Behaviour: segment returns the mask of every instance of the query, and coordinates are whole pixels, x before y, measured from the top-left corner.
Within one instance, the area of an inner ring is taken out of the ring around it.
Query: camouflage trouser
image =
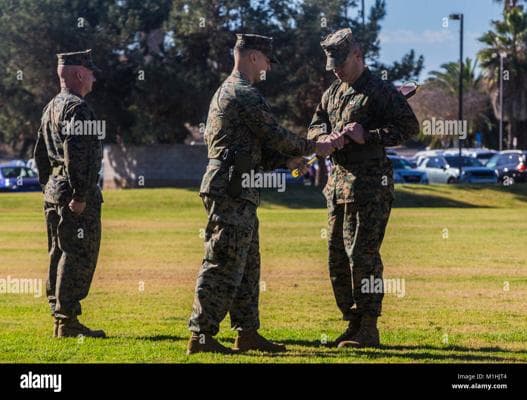
[[[219,330],[219,325],[229,311],[232,327],[237,330],[258,329],[259,323],[258,301],[259,297],[260,262],[258,227],[258,221],[256,213],[256,206],[244,200],[234,200],[230,198],[216,198],[204,196],[203,200],[208,216],[208,222],[205,234],[205,254],[197,280],[193,308],[189,323],[189,329],[194,332],[215,335]]]
[[[364,290],[364,281],[381,283],[377,286],[382,286],[383,265],[380,254],[380,249],[391,210],[392,200],[390,195],[372,198],[373,201],[361,203],[353,202],[337,204],[334,199],[328,201],[329,221],[328,243],[329,253],[329,272],[332,285],[337,304],[343,315],[344,320],[349,320],[353,314],[379,316],[381,313],[383,293],[377,293],[368,285],[369,290]]]
[[[78,216],[73,214],[66,205],[61,205],[44,202],[45,213],[48,237],[48,249],[50,257],[50,264],[47,285],[47,295],[52,315],[58,318],[73,318],[81,314],[81,308],[80,301],[87,296],[96,266],[99,251],[101,235],[101,203],[92,204],[88,202],[86,208],[82,214]]]

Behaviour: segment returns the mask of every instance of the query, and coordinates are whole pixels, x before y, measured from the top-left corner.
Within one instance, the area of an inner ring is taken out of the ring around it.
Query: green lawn
[[[205,222],[205,214],[196,190],[177,189],[106,191],[103,215],[103,239],[99,263],[90,294],[83,303],[84,313],[82,320],[89,326],[106,329],[109,339],[52,339],[52,322],[44,295],[39,298],[29,294],[0,294],[0,362],[232,362],[236,363],[255,362],[343,363],[356,362],[527,362],[527,185],[508,187],[431,186],[398,186],[396,202],[382,249],[386,278],[405,279],[405,296],[386,294],[380,324],[382,348],[374,350],[339,350],[327,348],[322,342],[335,338],[345,327],[334,302],[326,266],[326,212],[321,194],[309,189],[292,189],[280,194],[268,194],[259,212],[261,223],[262,289],[260,305],[263,334],[288,345],[289,351],[283,355],[252,353],[234,356],[204,355],[186,356],[187,321],[191,309],[195,279],[202,257],[201,229]],[[45,234],[40,194],[0,194],[0,278],[45,278],[47,258]],[[235,335],[226,319],[219,335],[220,340],[230,346]]]

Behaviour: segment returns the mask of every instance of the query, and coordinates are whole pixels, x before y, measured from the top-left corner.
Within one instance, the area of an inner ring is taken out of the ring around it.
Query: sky
[[[464,13],[464,59],[468,57],[475,59],[477,51],[481,48],[481,43],[476,39],[491,28],[490,20],[501,19],[502,5],[492,0],[386,0],[386,17],[381,21],[380,44],[381,42],[380,61],[389,64],[399,59],[413,48],[417,55],[424,55],[424,67],[418,81],[426,79],[430,71],[440,69],[440,65],[446,62],[459,61],[459,21],[448,20],[448,28],[443,28],[443,18],[452,13]],[[368,16],[368,10],[375,0],[365,0],[365,6]]]

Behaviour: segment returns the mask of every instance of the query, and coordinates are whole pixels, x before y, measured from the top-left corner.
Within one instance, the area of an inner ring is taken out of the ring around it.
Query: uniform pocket
[[[220,263],[236,257],[237,231],[235,226],[229,225],[222,226],[221,224],[213,223],[213,225],[208,233],[205,244],[205,259],[210,262],[215,263]]]
[[[334,189],[336,201],[337,204],[349,203],[354,201],[354,186],[356,178],[353,174],[343,168],[339,166],[334,171]]]
[[[68,181],[66,178],[52,176],[48,181],[44,191],[44,195],[45,201],[50,203],[62,205],[68,204],[72,197],[72,191]]]
[[[67,205],[59,207],[59,212],[60,218],[57,229],[58,233],[59,242],[59,246],[62,251],[67,253],[71,253],[75,252],[78,246],[79,224],[79,217],[70,211]]]
[[[228,171],[226,170],[224,171],[221,167],[217,166],[210,166],[210,164],[207,168],[202,180],[200,189],[200,193],[209,194],[219,194],[224,195],[226,191],[228,176]]]
[[[325,186],[323,190],[323,194],[325,197],[327,201],[332,201],[334,196],[334,179],[332,175],[329,175]]]

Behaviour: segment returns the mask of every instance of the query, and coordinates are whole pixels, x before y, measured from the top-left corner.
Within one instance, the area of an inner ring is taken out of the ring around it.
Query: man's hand
[[[331,154],[334,150],[334,148],[332,144],[329,140],[322,140],[320,139],[316,142],[315,151],[317,155],[322,157],[326,157]]]
[[[292,171],[297,170],[298,170],[298,176],[301,176],[307,173],[309,169],[306,161],[304,157],[295,157],[287,160],[286,165],[288,169]]]
[[[346,137],[346,133],[347,132],[344,131],[340,132],[332,132],[325,140],[330,142],[333,146],[335,150],[336,149],[339,150],[343,148],[346,143],[345,139]]]
[[[85,210],[86,206],[86,202],[83,202],[72,199],[69,204],[69,208],[74,214],[79,215]]]
[[[330,145],[331,150],[326,154],[321,153],[317,149],[316,153],[320,156],[325,157],[333,152],[333,151],[342,149],[346,143],[346,131],[343,130],[342,132],[333,132],[329,135],[322,139],[317,142],[317,146],[322,143]],[[322,149],[323,145],[320,145],[322,151],[327,151],[326,148]]]
[[[350,139],[359,144],[364,144],[365,142],[365,135],[366,133],[362,125],[356,122],[352,122],[354,123],[347,124],[344,128],[342,132],[343,133],[350,138]]]

